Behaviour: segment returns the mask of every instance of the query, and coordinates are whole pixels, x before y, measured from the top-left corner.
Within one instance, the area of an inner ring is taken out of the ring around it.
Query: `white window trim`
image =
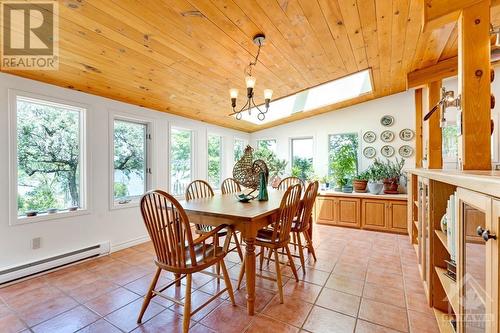
[[[109,161],[109,209],[114,210],[138,207],[142,196],[132,196],[130,202],[121,204],[116,201],[114,197],[114,120],[121,120],[146,125],[147,129],[147,135],[151,138],[146,140],[146,170],[151,170],[151,172],[146,172],[146,177],[145,182],[146,192],[153,188],[156,180],[154,176],[156,174],[155,165],[155,155],[153,152],[153,146],[155,130],[155,122],[153,118],[138,116],[138,115],[125,112],[110,110],[109,113],[108,129],[109,139],[108,151]]]
[[[195,180],[197,176],[196,168],[197,164],[195,159],[198,155],[196,149],[197,145],[195,144],[197,137],[197,131],[192,128],[180,125],[180,126],[174,125],[176,124],[169,123],[168,130],[168,149],[167,153],[168,159],[167,158],[168,164],[168,175],[167,180],[168,186],[168,190],[167,192],[172,194],[176,199],[184,199],[184,194],[174,195],[172,190],[171,167],[171,137],[172,129],[178,130],[189,131],[191,132],[191,181]]]
[[[208,140],[210,136],[220,137],[219,158],[219,166],[220,164],[219,176],[220,182],[217,187],[214,187],[215,190],[219,190],[221,187],[223,180],[224,182],[223,176],[225,173],[225,168],[224,164],[225,158],[224,139],[224,135],[223,135],[219,133],[212,132],[208,132],[206,138],[206,147],[207,155],[206,153],[207,161],[207,182],[209,181],[208,176],[208,171],[209,167],[208,158],[209,158],[208,153]]]
[[[8,133],[9,155],[9,225],[12,226],[30,224],[38,222],[55,220],[84,215],[91,214],[92,210],[91,203],[91,161],[89,151],[89,139],[87,133],[89,119],[90,109],[89,105],[39,94],[13,89],[8,89]],[[52,103],[60,104],[80,109],[80,141],[81,145],[80,162],[81,167],[80,172],[81,181],[80,184],[80,195],[82,208],[75,211],[64,211],[52,214],[46,213],[32,217],[19,217],[17,213],[17,174],[18,170],[17,161],[17,97],[25,97]]]

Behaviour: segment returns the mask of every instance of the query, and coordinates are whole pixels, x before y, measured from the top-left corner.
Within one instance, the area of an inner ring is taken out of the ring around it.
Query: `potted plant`
[[[366,192],[369,176],[368,170],[365,170],[354,177],[353,182],[354,191],[358,193],[362,193]]]
[[[331,164],[333,172],[333,176],[335,180],[336,184],[336,191],[340,190],[345,193],[349,193],[352,192],[352,187],[351,182],[352,178],[355,174],[357,169],[357,163],[356,152],[349,145],[345,145],[340,147],[334,156]]]
[[[384,164],[377,159],[376,158],[371,166],[367,169],[368,187],[368,191],[373,194],[380,194],[383,189],[383,184],[382,180],[383,180],[386,174],[386,169]]]
[[[386,172],[385,176],[383,180],[384,188],[384,194],[397,194],[399,193],[398,189],[401,176],[403,175],[402,171],[405,161],[404,159],[398,160],[397,157],[395,162],[393,161],[387,160],[385,164],[385,168]]]
[[[324,188],[327,189],[331,188],[330,187],[330,177],[326,176],[323,176],[320,180],[321,183],[324,184]]]

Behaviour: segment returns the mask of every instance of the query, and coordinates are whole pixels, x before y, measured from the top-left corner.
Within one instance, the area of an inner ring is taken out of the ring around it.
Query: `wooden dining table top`
[[[269,201],[261,201],[255,199],[245,203],[239,202],[234,193],[228,194],[217,194],[213,197],[179,201],[186,213],[193,213],[199,215],[227,218],[234,218],[244,222],[250,222],[273,214],[277,212],[280,206],[281,201],[285,191],[270,189],[268,193],[269,197]]]

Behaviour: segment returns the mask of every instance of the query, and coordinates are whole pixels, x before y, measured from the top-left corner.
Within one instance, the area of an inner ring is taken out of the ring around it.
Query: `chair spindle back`
[[[301,193],[302,189],[300,184],[296,184],[289,187],[288,188],[285,193],[280,204],[280,210],[279,208],[278,218],[273,226],[273,231],[272,240],[275,242],[284,242],[289,240],[292,224],[298,210],[301,197]]]
[[[233,178],[228,178],[224,180],[221,186],[222,195],[223,194],[236,193],[241,192],[241,187],[239,183]]]
[[[296,223],[296,228],[298,229],[307,228],[310,222],[312,212],[314,205],[318,192],[319,185],[318,181],[314,181],[308,185],[303,197],[302,202]]]
[[[287,177],[281,180],[277,188],[279,190],[283,190],[283,191],[287,190],[290,186],[294,185],[299,184],[303,187],[301,188],[305,188],[304,183],[300,178],[291,176],[292,177]]]
[[[214,192],[212,188],[206,181],[202,180],[193,180],[187,187],[185,193],[185,199],[188,200],[203,198],[211,197],[214,196]]]

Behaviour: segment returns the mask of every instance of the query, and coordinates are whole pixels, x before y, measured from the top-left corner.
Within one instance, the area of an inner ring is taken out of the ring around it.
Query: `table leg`
[[[245,238],[246,247],[245,258],[246,283],[247,297],[247,310],[249,315],[254,315],[255,291],[255,281],[256,267],[255,242],[255,237]]]

